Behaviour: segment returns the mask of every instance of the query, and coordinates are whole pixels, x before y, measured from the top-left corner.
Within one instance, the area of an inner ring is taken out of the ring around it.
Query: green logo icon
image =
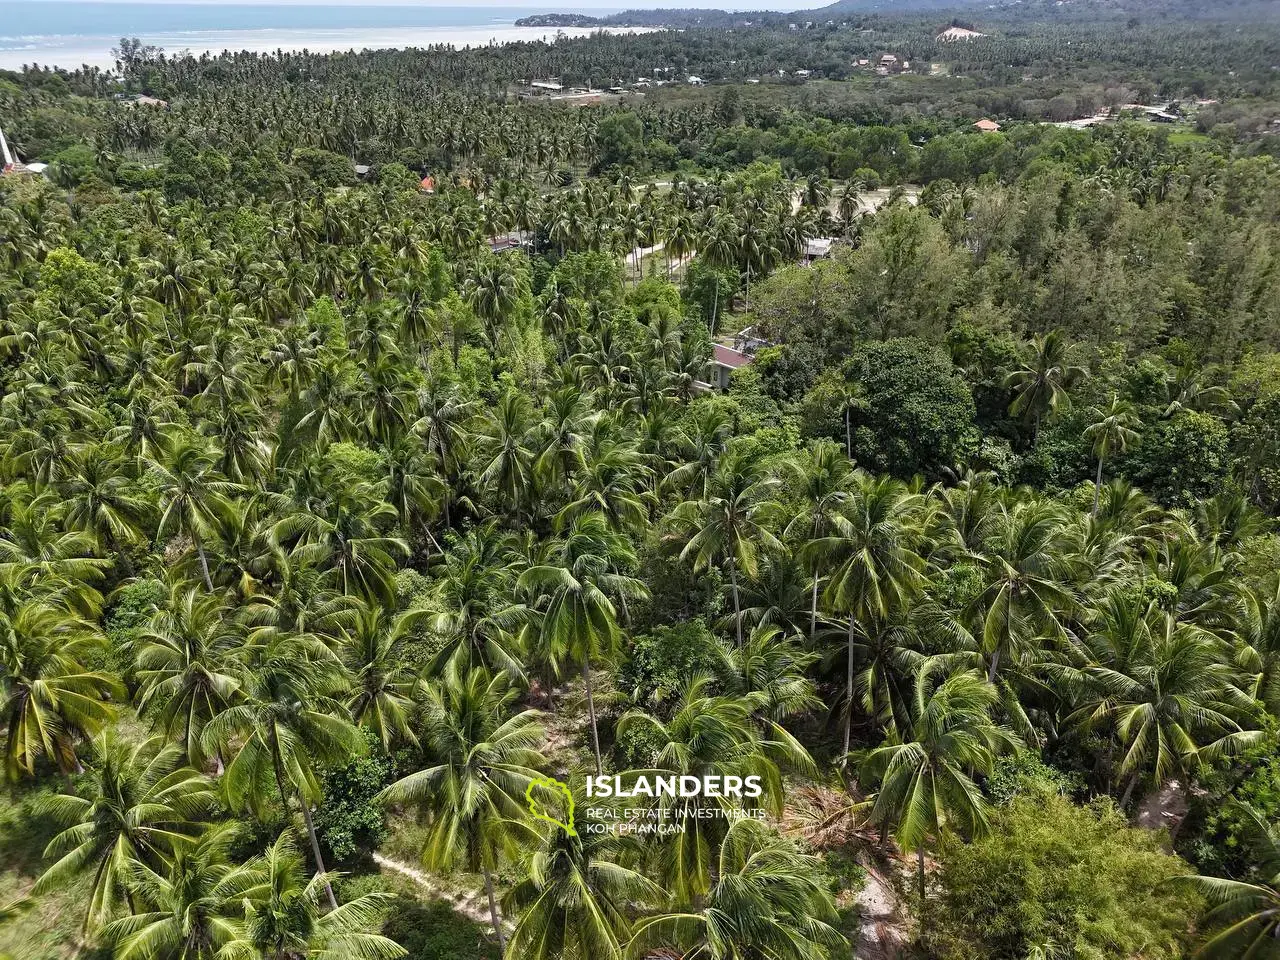
[[[526,799],[533,817],[550,823],[563,829],[571,836],[577,836],[574,826],[574,799],[567,785],[555,779],[548,777],[531,781],[526,788]],[[564,819],[560,819],[554,815],[562,810]]]

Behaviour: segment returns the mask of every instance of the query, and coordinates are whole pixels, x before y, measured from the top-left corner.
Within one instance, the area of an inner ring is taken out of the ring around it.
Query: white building
[[[834,238],[811,238],[806,242],[804,254],[805,261],[811,263],[816,260],[825,258],[829,256],[834,242]]]

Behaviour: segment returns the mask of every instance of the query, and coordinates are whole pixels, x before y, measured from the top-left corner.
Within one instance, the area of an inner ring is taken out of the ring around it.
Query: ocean
[[[308,50],[321,52],[450,44],[458,47],[555,37],[558,31],[572,37],[592,32],[588,29],[516,28],[513,21],[536,12],[554,12],[555,5],[534,7],[387,5],[196,3],[92,2],[81,0],[0,0],[0,69],[16,70],[29,63],[72,69],[86,64],[105,68],[113,66],[111,52],[121,37],[135,36],[170,53],[240,51]],[[581,12],[604,15],[621,8],[583,8]]]

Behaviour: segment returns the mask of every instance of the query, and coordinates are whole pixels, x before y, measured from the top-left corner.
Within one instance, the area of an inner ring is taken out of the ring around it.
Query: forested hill
[[[926,14],[946,20],[949,16],[963,18],[984,17],[996,21],[1056,20],[1084,22],[1148,17],[1166,21],[1172,20],[1237,21],[1270,20],[1280,19],[1280,5],[1269,0],[1227,0],[1209,5],[1195,0],[1073,0],[1065,4],[1055,0],[1020,0],[993,4],[984,0],[839,0],[829,5],[788,10],[762,11],[728,11],[719,9],[664,7],[631,9],[604,16],[558,13],[533,15],[516,20],[516,25],[541,26],[729,27],[787,25],[798,20],[842,19],[873,14],[897,16]]]

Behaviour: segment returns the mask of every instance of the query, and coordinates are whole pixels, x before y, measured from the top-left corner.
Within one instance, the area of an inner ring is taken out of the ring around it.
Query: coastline
[[[485,24],[464,25],[318,29],[314,28],[174,32],[139,36],[143,42],[163,47],[167,54],[218,55],[225,51],[267,53],[308,50],[317,54],[372,49],[397,49],[446,45],[458,48],[524,42],[553,41],[558,37],[581,37],[597,32],[624,33],[650,32],[650,27],[569,27],[515,26],[510,20]],[[118,44],[118,38],[105,35],[68,35],[29,37],[29,42],[0,48],[0,70],[21,70],[27,63],[74,70],[84,65],[106,69],[115,66],[110,50]]]

